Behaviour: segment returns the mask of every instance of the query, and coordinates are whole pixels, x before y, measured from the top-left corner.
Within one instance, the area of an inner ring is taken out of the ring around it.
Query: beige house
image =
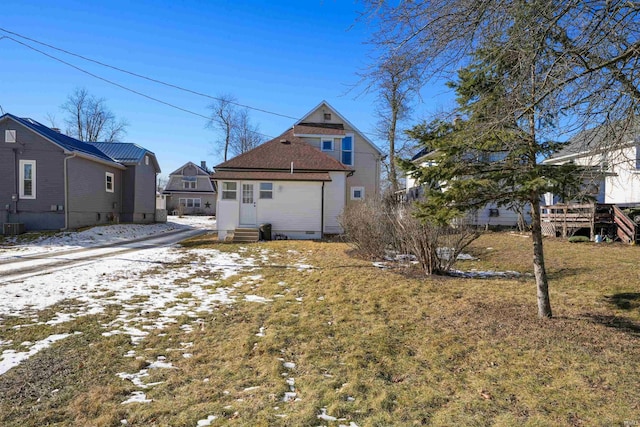
[[[346,204],[363,200],[367,197],[378,195],[380,187],[380,178],[382,153],[369,138],[360,131],[342,115],[324,100],[294,125],[293,130],[294,136],[298,137],[353,170],[346,180]]]
[[[378,195],[382,154],[369,139],[324,100],[280,136],[215,167],[215,172],[210,176],[219,190],[216,212],[219,238],[223,239],[230,233],[237,235],[266,223],[271,224],[274,238],[290,238],[301,239],[320,238],[325,234],[342,234],[339,217],[347,205]]]
[[[166,208],[169,214],[204,215],[215,215],[216,203],[216,193],[215,188],[209,177],[209,173],[205,162],[201,162],[200,167],[190,161],[169,175],[169,180],[162,194],[166,197]]]

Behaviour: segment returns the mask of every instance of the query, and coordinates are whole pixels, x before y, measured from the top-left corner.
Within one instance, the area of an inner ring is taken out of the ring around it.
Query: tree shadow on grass
[[[587,314],[585,317],[595,323],[603,325],[626,333],[635,337],[640,338],[640,324],[625,318],[613,315]]]
[[[628,310],[636,309],[640,308],[640,293],[628,292],[630,293],[620,293],[609,296],[604,297],[605,301],[621,309]]]

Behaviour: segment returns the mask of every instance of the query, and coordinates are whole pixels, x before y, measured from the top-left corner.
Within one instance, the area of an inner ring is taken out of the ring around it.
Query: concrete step
[[[259,239],[259,228],[236,228],[234,232],[234,236],[233,241],[236,242],[257,242]]]

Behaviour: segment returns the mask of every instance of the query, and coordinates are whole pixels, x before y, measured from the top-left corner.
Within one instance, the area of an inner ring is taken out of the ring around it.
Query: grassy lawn
[[[554,319],[541,321],[536,316],[535,283],[531,275],[531,242],[528,237],[509,233],[483,234],[468,250],[477,260],[460,262],[456,268],[521,272],[522,276],[505,279],[424,278],[409,267],[380,269],[351,256],[349,247],[341,243],[278,241],[248,245],[242,254],[260,258],[260,266],[231,277],[206,276],[204,268],[199,274],[211,282],[211,293],[220,287],[233,287],[237,300],[209,312],[187,313],[162,330],[153,330],[135,347],[127,335],[104,335],[106,326],[122,309],[115,303],[105,312],[51,325],[23,326],[31,319],[6,317],[0,321],[0,340],[12,340],[14,347],[54,334],[75,333],[0,376],[0,426],[119,426],[174,426],[210,425],[215,426],[486,426],[583,426],[640,425],[640,248],[615,244],[573,244],[558,240],[545,240]],[[183,250],[239,252],[239,245],[213,243],[208,236],[186,242]],[[36,315],[44,321],[62,309],[71,310],[79,301],[67,301]],[[117,375],[143,372],[144,389]],[[122,404],[137,390],[143,390],[150,402]],[[314,268],[287,268],[295,259]],[[188,302],[198,297],[187,291],[178,297]],[[171,363],[170,369],[153,369],[153,363]],[[124,357],[134,349],[137,357]]]

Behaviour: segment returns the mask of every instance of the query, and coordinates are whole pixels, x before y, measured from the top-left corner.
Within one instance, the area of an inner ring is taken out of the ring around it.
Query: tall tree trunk
[[[547,276],[544,259],[542,233],[540,211],[540,204],[538,195],[537,194],[532,197],[531,204],[531,220],[533,248],[533,255],[534,275],[536,280],[538,312],[539,317],[544,318],[548,318],[552,317],[552,312],[549,293]]]
[[[389,172],[392,191],[394,195],[399,189],[396,167],[395,145],[396,129],[398,118],[398,108],[394,100],[391,107],[391,117],[389,129]]]

